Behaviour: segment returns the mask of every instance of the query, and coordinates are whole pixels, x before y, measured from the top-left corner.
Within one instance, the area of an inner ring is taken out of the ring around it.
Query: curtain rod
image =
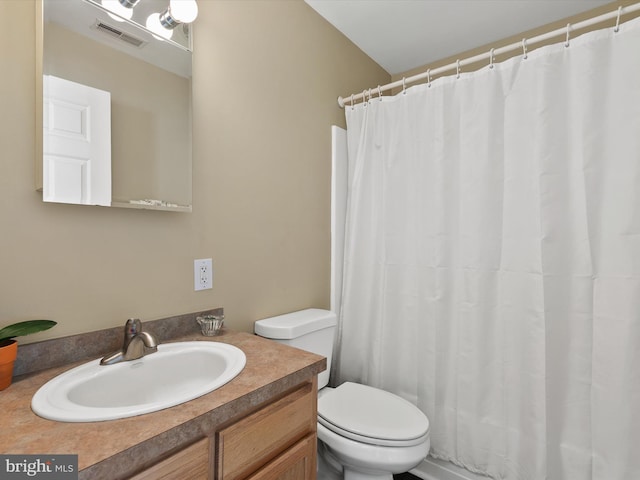
[[[503,47],[492,49],[488,52],[470,57],[418,74],[381,86],[366,90],[358,94],[353,94],[346,97],[338,96],[338,103],[341,108],[345,107],[347,100],[351,106],[357,101],[376,94],[381,95],[382,91],[385,91],[400,87],[405,88],[407,83],[411,83],[431,78],[435,75],[454,69],[459,72],[461,67],[483,60],[490,60],[493,64],[493,58],[497,55],[520,49],[526,53],[527,46],[538,43],[566,34],[567,44],[569,40],[571,31],[588,27],[611,19],[616,18],[616,32],[619,25],[621,15],[627,14],[640,10],[640,2],[625,7],[621,6],[615,11],[600,15],[575,24],[568,23],[566,27],[554,30],[529,39],[524,38],[521,42],[513,43]]]

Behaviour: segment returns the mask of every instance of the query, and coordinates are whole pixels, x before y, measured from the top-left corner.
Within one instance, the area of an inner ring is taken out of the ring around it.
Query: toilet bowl
[[[417,407],[397,395],[373,387],[352,382],[346,382],[335,388],[327,387],[330,367],[336,318],[334,312],[318,309],[310,309],[260,320],[255,323],[255,334],[268,338],[327,357],[327,370],[318,378],[318,480],[392,480],[394,474],[405,472],[415,467],[427,456],[430,445],[428,419]]]
[[[335,460],[342,468],[342,472],[346,480],[373,479],[386,480],[392,478],[392,474],[406,472],[421,462],[427,455],[430,447],[428,419],[420,410],[402,398],[388,392],[368,386],[350,382],[346,382],[335,389],[326,388],[319,392],[318,409],[318,438],[325,448],[319,450],[319,455],[331,457],[326,462],[336,470]]]

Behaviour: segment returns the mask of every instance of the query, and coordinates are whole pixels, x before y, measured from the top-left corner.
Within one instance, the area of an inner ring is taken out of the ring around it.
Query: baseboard
[[[410,471],[410,473],[424,480],[487,480],[488,477],[478,475],[445,461],[435,459],[431,457],[427,457],[420,465]]]

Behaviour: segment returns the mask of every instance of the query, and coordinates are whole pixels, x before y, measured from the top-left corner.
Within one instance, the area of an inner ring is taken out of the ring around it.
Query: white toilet
[[[318,376],[318,479],[373,480],[392,480],[392,474],[405,472],[415,467],[427,456],[430,445],[428,418],[414,405],[398,396],[382,390],[361,384],[346,382],[336,388],[327,387],[331,363],[336,317],[333,312],[319,309],[309,309],[256,321],[255,334],[327,357],[327,369]]]

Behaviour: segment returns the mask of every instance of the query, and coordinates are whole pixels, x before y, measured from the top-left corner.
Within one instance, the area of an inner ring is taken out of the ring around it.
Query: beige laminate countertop
[[[30,407],[30,400],[39,387],[55,376],[82,362],[19,377],[10,387],[0,393],[0,410],[2,414],[2,433],[0,437],[0,454],[77,454],[81,479],[98,479],[113,480],[130,476],[213,432],[221,425],[242,417],[271,399],[279,397],[297,385],[312,378],[326,368],[326,358],[245,333],[237,332],[225,332],[222,336],[206,337],[196,334],[178,338],[173,341],[203,340],[229,343],[242,349],[247,359],[245,368],[235,379],[215,391],[183,404],[156,412],[129,418],[102,422],[68,423],[46,420],[34,414]]]

